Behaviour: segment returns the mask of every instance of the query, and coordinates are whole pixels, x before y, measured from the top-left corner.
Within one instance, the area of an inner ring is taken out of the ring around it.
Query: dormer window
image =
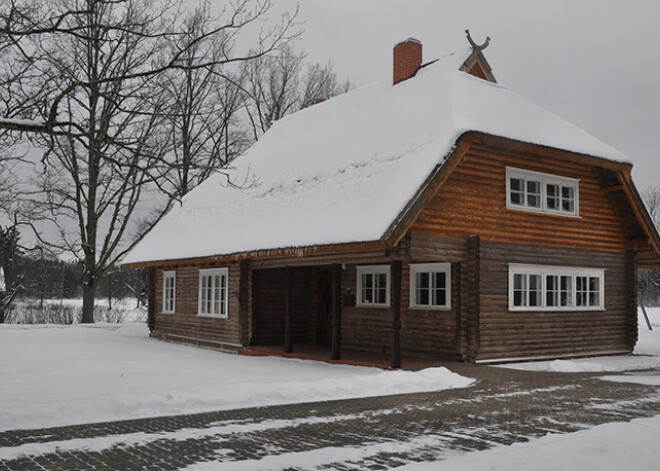
[[[507,200],[506,204],[508,209],[514,209],[551,214],[566,216],[579,217],[579,180],[571,178],[510,167],[506,167]]]

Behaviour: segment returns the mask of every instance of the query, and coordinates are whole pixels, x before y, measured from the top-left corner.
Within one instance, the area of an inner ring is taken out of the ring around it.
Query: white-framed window
[[[410,265],[410,307],[422,309],[450,309],[451,305],[451,263],[416,263]]]
[[[204,316],[226,318],[228,317],[228,268],[212,268],[208,269],[199,269],[199,291],[198,316]]]
[[[604,310],[604,269],[518,264],[509,264],[509,311],[567,311]]]
[[[176,291],[176,271],[163,271],[163,294],[162,313],[172,314],[175,313]]]
[[[389,307],[390,303],[390,265],[372,265],[368,266],[357,266],[357,291],[358,297],[357,306],[382,307]]]
[[[506,189],[507,197],[506,204],[508,209],[515,209],[574,217],[579,217],[579,180],[571,178],[510,167],[506,167]]]

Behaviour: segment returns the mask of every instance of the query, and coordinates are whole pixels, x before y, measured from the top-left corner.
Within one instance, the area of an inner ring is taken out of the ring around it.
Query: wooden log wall
[[[405,241],[405,250],[402,271],[401,304],[401,346],[404,357],[409,356],[448,360],[460,360],[460,333],[461,317],[466,312],[461,293],[464,288],[463,266],[466,261],[466,243],[464,239],[414,234]],[[351,349],[391,353],[393,333],[392,325],[393,315],[393,308],[371,308],[345,306],[342,311],[342,346]],[[410,263],[423,263],[426,262],[452,262],[452,301],[450,310],[410,309]],[[351,293],[357,296],[357,264],[348,264],[342,273],[342,289],[344,294]],[[383,257],[379,260],[371,260],[369,264],[390,264],[390,258]]]
[[[479,235],[481,240],[554,247],[569,247],[603,251],[622,252],[627,250],[626,234],[605,191],[601,186],[593,167],[563,158],[547,156],[542,157],[520,152],[508,151],[482,144],[473,143],[464,157],[411,227],[409,233],[466,238],[473,234]],[[508,166],[579,179],[580,218],[506,209],[506,170]]]
[[[630,286],[628,282],[628,263],[626,254],[580,250],[573,250],[482,241],[480,245],[480,283],[479,344],[477,360],[526,357],[587,354],[602,352],[623,352],[632,350],[629,328],[632,318],[636,324],[636,311],[630,309]],[[509,312],[508,307],[508,263],[516,263],[601,268],[605,269],[605,311],[543,312]]]
[[[181,337],[189,341],[193,339],[210,341],[221,347],[223,343],[232,348],[242,345],[240,325],[239,294],[240,267],[238,262],[228,266],[229,270],[228,303],[228,318],[215,318],[198,316],[199,270],[197,266],[174,267],[155,270],[155,321],[154,332],[162,336],[177,336],[173,339]],[[162,295],[163,271],[176,270],[176,287],[175,314],[162,314]]]

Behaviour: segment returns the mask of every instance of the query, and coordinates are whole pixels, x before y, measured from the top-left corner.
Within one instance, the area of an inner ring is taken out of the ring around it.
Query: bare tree
[[[253,139],[257,140],[275,121],[287,115],[309,106],[320,100],[324,100],[348,91],[351,86],[350,81],[339,82],[331,62],[323,66],[317,63],[305,67],[306,53],[295,50],[291,44],[285,44],[271,55],[261,57],[256,60],[244,63],[242,67],[244,105],[252,129]]]
[[[657,305],[660,300],[660,270],[654,269],[639,270],[638,279],[639,290],[645,304],[650,305]],[[651,217],[656,227],[660,229],[660,187],[653,185],[646,188],[642,193],[642,198]]]
[[[22,277],[18,267],[18,261],[21,251],[19,243],[19,236],[18,229],[14,223],[5,227],[0,226],[0,271],[2,276],[0,280],[0,324],[5,323],[7,313],[13,302],[21,291],[22,285]]]
[[[0,128],[31,132],[33,142],[46,149],[42,162],[44,168],[38,180],[49,214],[48,219],[58,227],[64,243],[43,241],[72,251],[84,264],[83,297],[83,322],[93,322],[93,306],[99,281],[107,269],[117,263],[162,216],[167,206],[161,207],[147,224],[142,224],[130,243],[126,241],[145,194],[160,183],[170,169],[164,165],[170,142],[166,133],[168,102],[158,85],[160,76],[172,70],[202,70],[251,60],[267,53],[290,38],[295,16],[285,16],[281,23],[269,29],[254,31],[258,46],[248,54],[234,54],[232,46],[239,34],[264,20],[271,7],[270,0],[237,0],[230,2],[208,29],[191,30],[180,23],[185,4],[182,0],[9,0],[0,9],[0,52],[12,56],[12,69],[5,68],[2,76],[13,87],[12,116],[24,120],[0,119]],[[209,57],[189,55],[197,46],[213,38],[218,42],[219,54]]]
[[[243,151],[249,142],[238,114],[242,105],[241,101],[240,78],[226,70],[222,62],[233,46],[224,36],[210,36],[188,48],[191,40],[204,34],[212,25],[209,4],[205,3],[194,10],[184,21],[184,42],[171,45],[171,54],[181,56],[180,67],[167,71],[160,81],[161,92],[169,105],[165,112],[168,138],[171,145],[167,163],[175,171],[163,173],[166,177],[161,187],[173,197],[178,199],[186,194],[195,186],[204,180],[214,171],[224,166]],[[197,68],[199,61],[211,61],[210,66],[203,68]]]
[[[646,188],[642,193],[642,197],[649,213],[656,226],[660,228],[660,187],[653,185]]]

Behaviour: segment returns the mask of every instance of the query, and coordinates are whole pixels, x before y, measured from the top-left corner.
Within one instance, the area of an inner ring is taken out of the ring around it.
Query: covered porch
[[[250,313],[248,349],[244,353],[251,355],[278,355],[361,365],[401,368],[401,283],[402,263],[398,260],[386,260],[391,268],[391,308],[380,310],[384,327],[378,334],[386,345],[380,351],[353,345],[348,348],[342,345],[342,339],[361,327],[354,323],[347,327],[344,322],[347,309],[355,311],[356,291],[353,270],[347,270],[347,264],[338,263],[300,266],[283,266],[271,268],[252,268],[250,279]],[[423,362],[428,365],[431,361],[406,359],[407,366]]]

